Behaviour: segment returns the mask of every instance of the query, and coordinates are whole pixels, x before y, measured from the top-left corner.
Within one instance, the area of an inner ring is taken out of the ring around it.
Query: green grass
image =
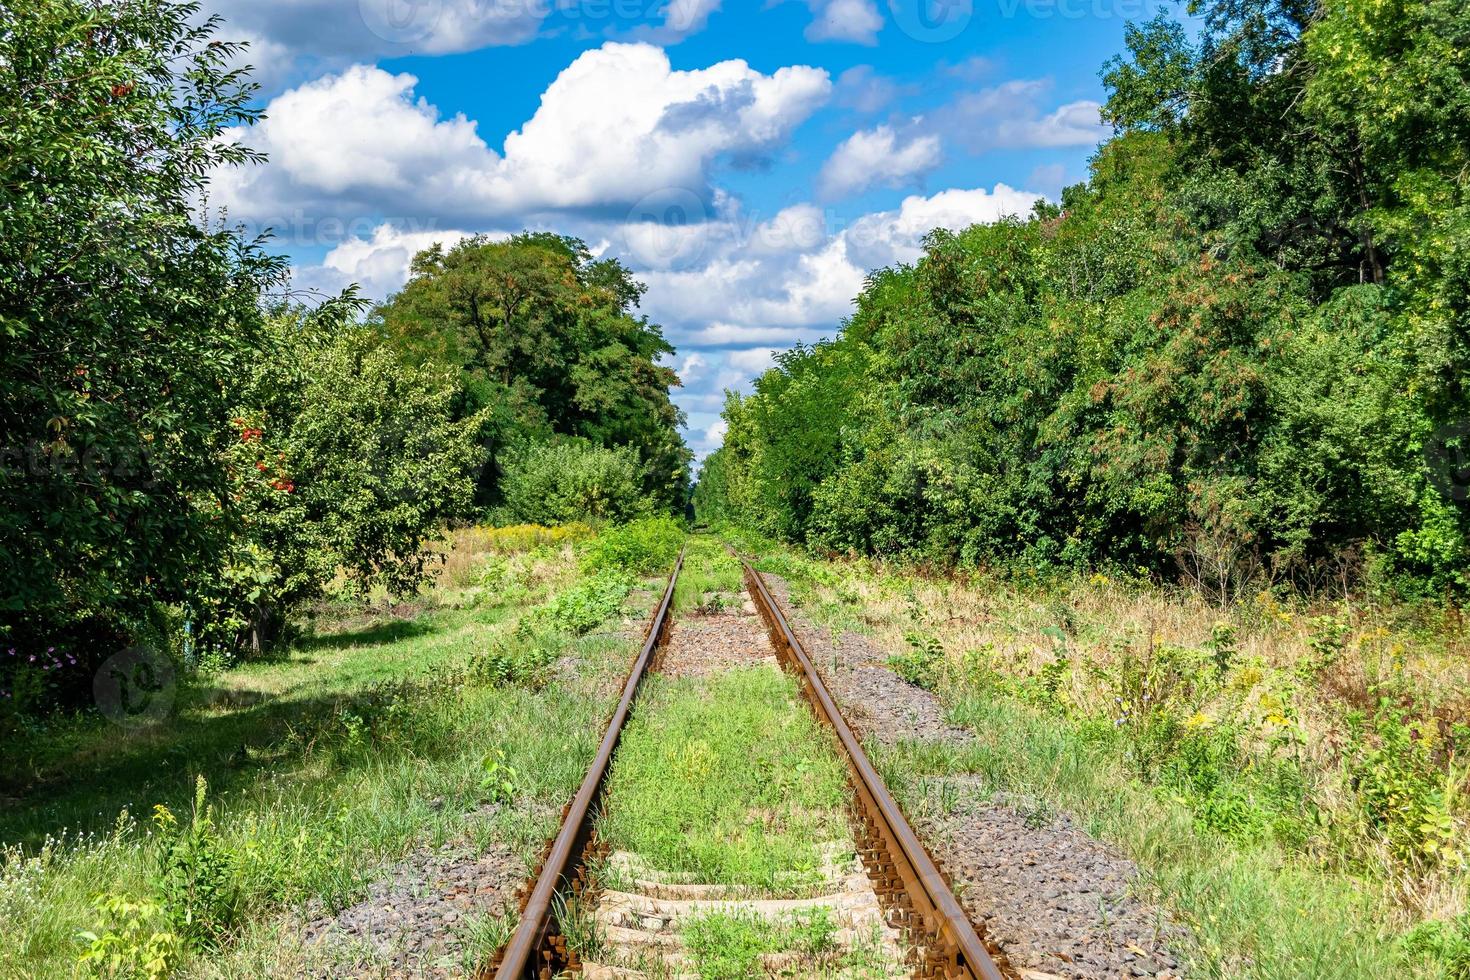
[[[967,749],[921,743],[868,749],[905,808],[952,806],[953,784],[934,777],[978,774],[984,787],[1027,802],[1039,822],[1067,811],[1093,836],[1114,843],[1141,866],[1143,895],[1191,927],[1194,945],[1180,951],[1188,962],[1187,976],[1268,980],[1353,980],[1379,976],[1458,977],[1455,957],[1426,942],[1410,950],[1402,939],[1414,902],[1412,877],[1379,864],[1349,862],[1292,850],[1269,835],[1227,836],[1203,825],[1198,813],[1168,788],[1143,782],[1126,754],[1126,741],[1110,729],[1057,710],[1039,684],[1021,685],[981,674],[963,677],[965,662],[960,656],[933,682],[953,721],[974,733],[977,742]],[[851,569],[842,563],[817,561],[776,549],[762,559],[761,567],[786,576],[792,582],[793,602],[823,628],[868,630],[874,622],[887,628],[890,654],[913,658],[913,638],[905,645],[891,635],[921,622],[942,637],[953,654],[958,643],[947,634],[983,622],[958,613],[964,584],[937,579],[930,590],[939,594],[933,612],[915,600],[918,589],[897,570]],[[987,628],[1003,633],[1008,615],[1018,615],[997,599]],[[1345,826],[1321,828],[1325,835],[1354,833]]]
[[[779,894],[820,878],[820,845],[848,837],[842,805],[846,788],[844,768],[810,711],[797,700],[795,682],[773,666],[733,670],[708,681],[651,677],[621,742],[610,778],[609,807],[600,826],[601,837],[615,848],[634,852],[663,871],[693,873],[709,883],[750,886]]]
[[[1398,951],[1374,923],[1374,886],[1345,875],[1321,871],[1291,860],[1272,845],[1245,846],[1199,830],[1189,812],[1130,778],[1111,754],[1049,718],[1015,702],[973,695],[952,706],[950,719],[974,732],[977,740],[966,749],[911,742],[887,749],[873,744],[868,751],[906,809],[920,808],[926,777],[978,773],[989,787],[1036,800],[1043,820],[1052,810],[1066,810],[1092,835],[1118,843],[1145,868],[1148,897],[1182,912],[1197,941],[1187,975],[1197,977],[1309,980],[1404,975]]]
[[[711,912],[692,919],[682,930],[682,937],[702,980],[733,980],[762,975],[760,956],[775,953],[794,953],[809,961],[831,958],[838,950],[836,939],[837,926],[828,907],[820,906],[793,913],[787,920],[773,923],[752,913],[734,909],[729,912]]]
[[[80,718],[54,725],[28,744],[6,747],[7,792],[15,798],[0,813],[0,931],[0,976],[78,977],[79,931],[100,925],[94,898],[105,891],[143,898],[168,892],[158,871],[165,839],[150,817],[162,803],[188,828],[196,777],[204,776],[215,828],[188,853],[185,877],[218,885],[231,896],[218,937],[187,952],[176,966],[187,976],[258,976],[290,973],[303,956],[288,918],[313,900],[333,909],[352,902],[377,871],[415,847],[465,840],[481,848],[508,843],[529,862],[556,827],[556,813],[578,785],[597,745],[616,685],[636,644],[606,631],[579,637],[553,632],[517,639],[514,628],[530,607],[579,580],[573,555],[553,556],[521,602],[491,608],[467,604],[466,594],[451,589],[435,595],[413,622],[364,620],[326,629],[279,658],[187,682],[179,692],[178,716],[152,729],[133,733]],[[572,667],[512,679],[477,667],[495,649],[557,651]],[[502,764],[493,786],[486,781],[486,758]],[[469,819],[497,797],[510,802]],[[501,927],[486,922],[478,928],[486,936]]]
[[[742,593],[744,587],[743,572],[739,561],[730,554],[718,539],[705,535],[697,535],[689,538],[686,545],[683,569],[676,585],[673,606],[675,613],[686,615],[703,610],[712,610],[717,602],[731,601]]]

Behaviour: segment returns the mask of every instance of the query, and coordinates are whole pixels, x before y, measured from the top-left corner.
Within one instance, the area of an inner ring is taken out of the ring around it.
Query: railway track
[[[1001,980],[1012,975],[980,938],[953,892],[868,759],[762,577],[749,561],[741,559],[746,591],[762,621],[777,661],[793,677],[818,720],[829,732],[848,773],[851,792],[848,816],[856,851],[888,928],[900,935],[912,976]],[[601,887],[588,867],[608,860],[610,847],[597,839],[594,828],[602,807],[612,761],[640,688],[648,674],[657,669],[673,622],[672,605],[685,554],[680,552],[597,753],[578,792],[564,810],[562,826],[545,851],[522,895],[519,922],[510,939],[479,972],[479,980],[545,980],[583,970],[578,951],[567,939],[560,918],[579,903],[595,902]]]

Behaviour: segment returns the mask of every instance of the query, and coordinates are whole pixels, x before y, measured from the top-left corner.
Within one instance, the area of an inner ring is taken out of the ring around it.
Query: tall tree
[[[200,228],[190,210],[211,169],[254,161],[253,152],[227,138],[230,127],[253,122],[252,89],[240,72],[228,68],[239,46],[213,39],[216,20],[200,20],[198,4],[158,0],[0,0],[0,430],[4,439],[0,483],[0,644],[66,644],[85,655],[105,655],[128,637],[156,602],[182,599],[215,567],[224,532],[199,501],[223,499],[226,486],[218,456],[226,434],[231,387],[257,360],[263,323],[257,297],[280,280],[285,266],[231,231]]]
[[[498,442],[559,434],[583,437],[601,445],[635,447],[644,465],[644,490],[666,506],[682,503],[690,456],[677,431],[683,417],[668,397],[679,377],[658,359],[673,352],[658,326],[635,312],[645,288],[615,259],[594,260],[583,242],[546,233],[523,233],[503,242],[473,237],[447,250],[437,245],[415,256],[409,283],[377,311],[377,318],[392,341],[415,360],[436,360],[462,368],[479,403],[496,408]]]

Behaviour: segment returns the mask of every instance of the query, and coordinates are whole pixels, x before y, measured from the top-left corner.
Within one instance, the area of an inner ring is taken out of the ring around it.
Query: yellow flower
[[[1197,712],[1185,721],[1185,727],[1192,730],[1207,729],[1213,725],[1213,720],[1201,712]]]

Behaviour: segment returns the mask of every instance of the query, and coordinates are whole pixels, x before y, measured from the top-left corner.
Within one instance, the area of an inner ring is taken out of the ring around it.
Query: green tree
[[[573,437],[549,443],[530,444],[511,452],[503,468],[504,508],[510,518],[518,522],[554,525],[577,521],[604,521],[625,522],[647,514],[651,504],[642,487],[642,469],[636,450],[630,446],[605,447]]]
[[[231,231],[200,228],[190,209],[212,168],[253,162],[253,152],[227,138],[229,128],[253,122],[252,87],[228,66],[240,46],[212,38],[217,21],[200,19],[198,4],[157,0],[0,0],[0,337],[0,427],[4,440],[0,482],[0,559],[7,569],[0,590],[0,643],[22,647],[56,644],[87,658],[106,656],[131,638],[158,602],[181,602],[212,575],[227,539],[203,502],[224,500],[227,481],[219,461],[234,387],[260,358],[263,326],[257,298],[280,282],[285,265]]]
[[[229,560],[197,606],[206,638],[229,649],[258,651],[271,643],[291,612],[321,595],[340,573],[359,594],[378,584],[395,594],[413,593],[423,579],[433,555],[423,548],[448,520],[468,515],[484,455],[479,443],[483,414],[461,415],[462,391],[453,372],[440,366],[409,366],[371,330],[352,323],[356,305],[347,297],[315,311],[277,314],[268,325],[272,356],[258,366],[241,390],[232,421],[235,436],[223,456],[232,492],[218,516],[232,530]]]
[[[666,508],[683,503],[690,456],[677,431],[683,420],[668,394],[679,382],[673,370],[657,362],[673,351],[657,325],[634,313],[645,288],[615,259],[594,260],[582,241],[544,233],[526,233],[501,242],[475,237],[446,250],[436,245],[415,257],[409,284],[376,312],[386,334],[414,360],[445,363],[463,369],[480,404],[494,407],[499,422],[494,450],[527,438],[543,439],[552,434],[580,436],[603,446],[634,446],[642,460],[643,490]]]

